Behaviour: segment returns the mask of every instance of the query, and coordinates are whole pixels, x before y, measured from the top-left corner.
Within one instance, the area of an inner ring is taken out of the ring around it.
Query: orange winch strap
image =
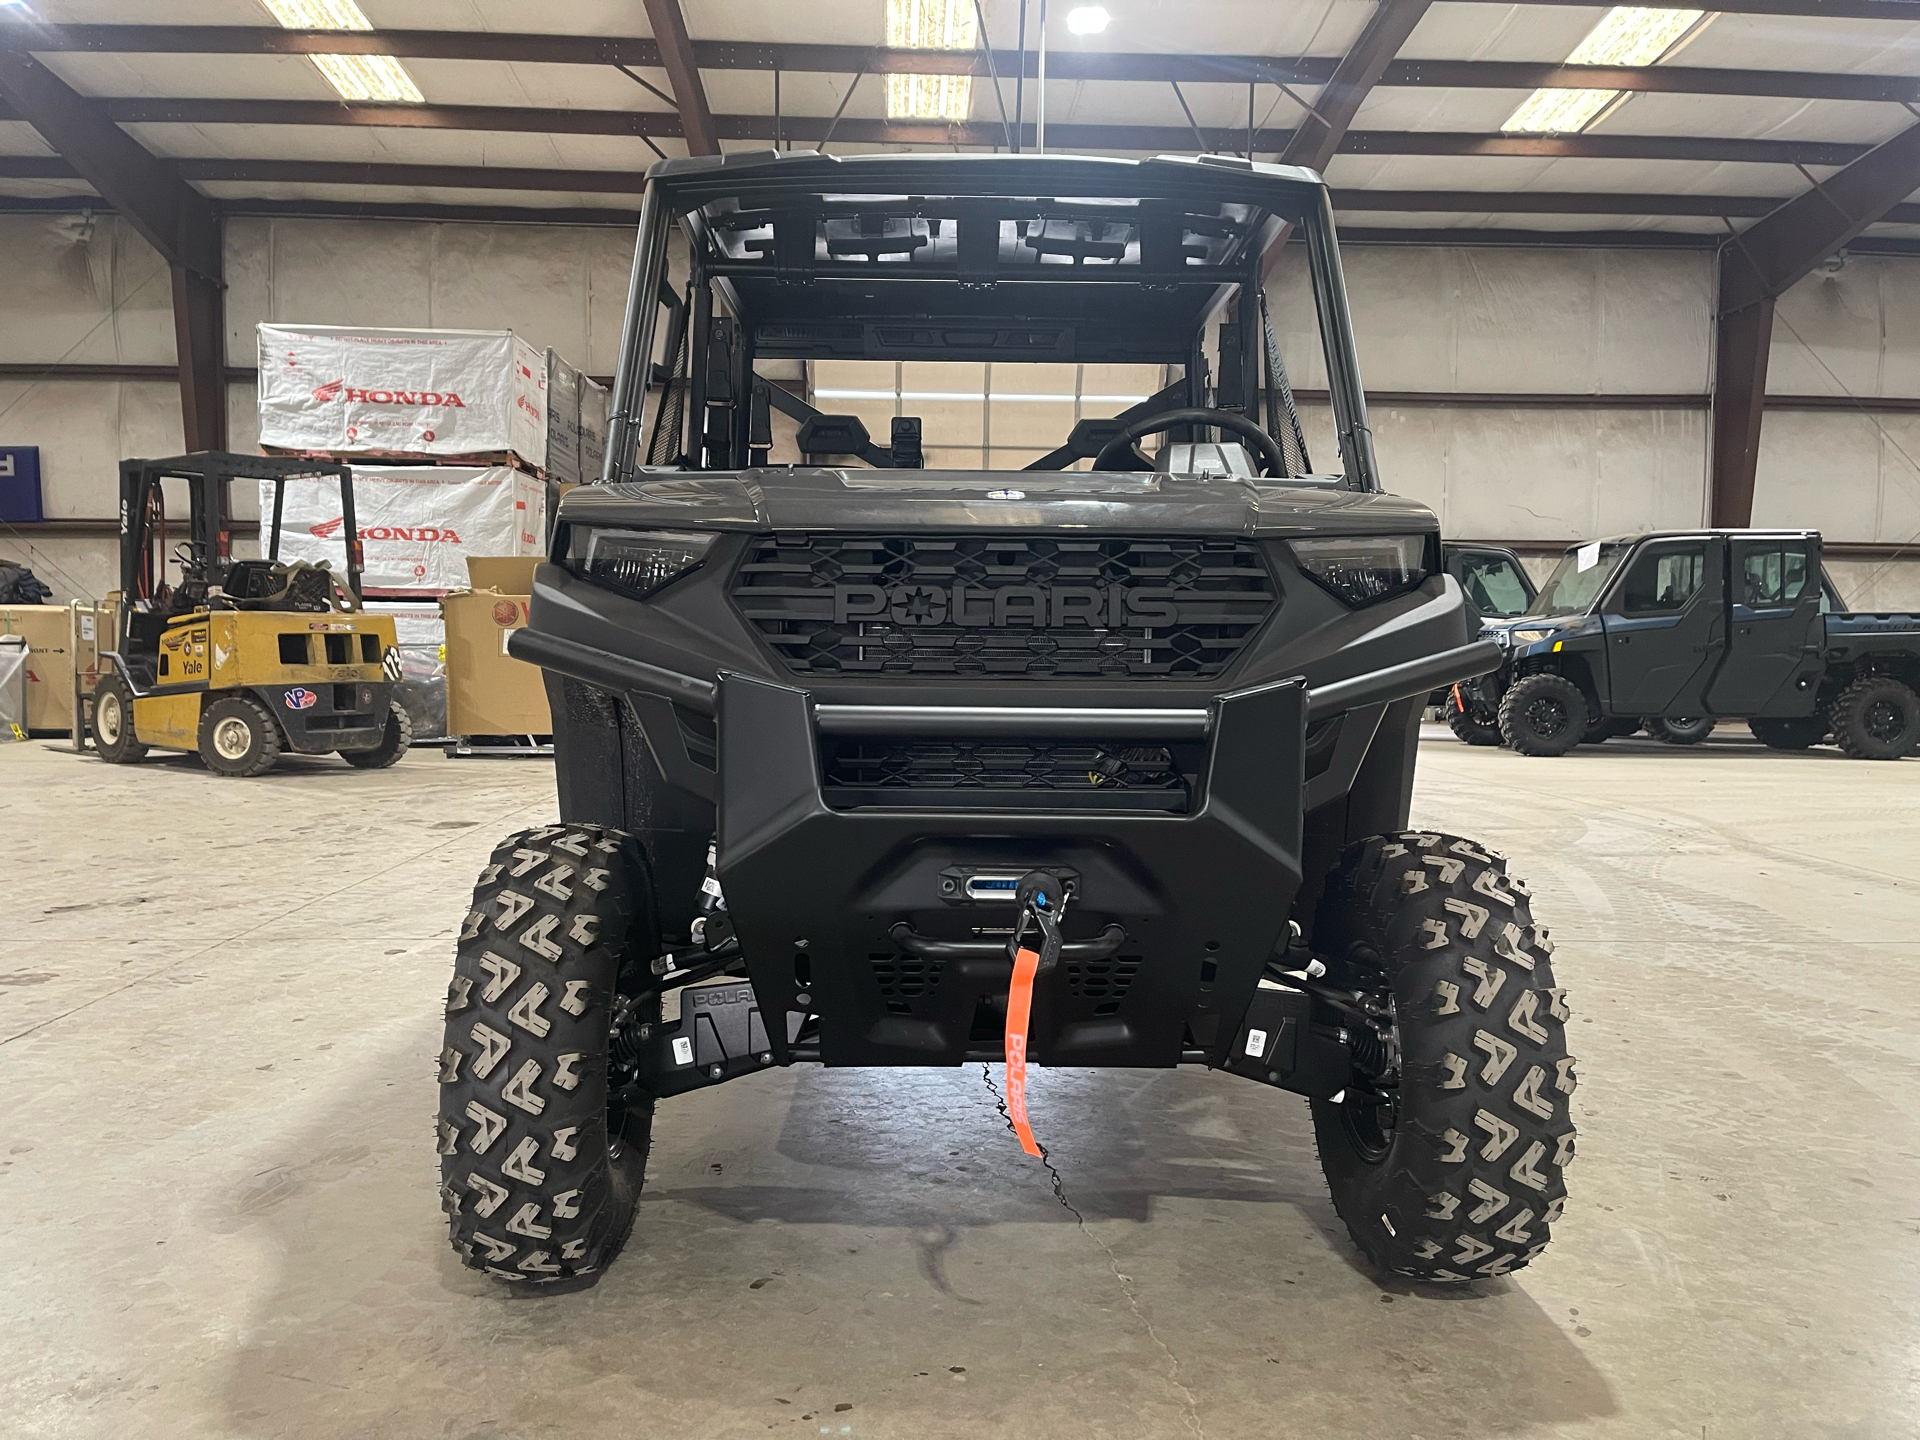
[[[1017,952],[1009,993],[1005,1039],[1006,1088],[1009,1115],[1024,1152],[1039,1158],[1042,1152],[1032,1133],[1026,1109],[1026,1052],[1033,986],[1041,956],[1034,950],[1022,948]]]

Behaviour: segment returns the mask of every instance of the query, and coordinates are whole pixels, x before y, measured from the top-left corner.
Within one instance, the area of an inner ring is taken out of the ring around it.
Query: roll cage
[[[855,156],[764,152],[667,160],[652,169],[643,199],[626,323],[612,401],[606,482],[632,480],[644,465],[731,471],[767,463],[773,407],[818,428],[820,453],[853,454],[878,467],[918,465],[918,434],[897,425],[886,447],[754,374],[757,359],[1126,363],[1179,367],[1173,383],[1114,418],[1080,422],[1059,447],[1025,468],[1058,470],[1093,456],[1126,424],[1176,408],[1211,407],[1258,418],[1306,472],[1305,440],[1261,292],[1269,255],[1295,230],[1304,238],[1345,488],[1379,491],[1328,191],[1314,172],[1215,156],[1137,161],[1055,156]],[[676,229],[687,247],[684,277],[669,277]],[[1206,440],[1205,426],[1174,430],[1170,440]],[[1214,322],[1216,343],[1211,368],[1205,344]]]

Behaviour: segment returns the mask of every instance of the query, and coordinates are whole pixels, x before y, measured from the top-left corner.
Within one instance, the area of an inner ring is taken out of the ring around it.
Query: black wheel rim
[[[1866,707],[1862,719],[1862,727],[1871,738],[1884,743],[1890,743],[1899,739],[1906,727],[1907,719],[1904,708],[1891,698],[1885,698],[1873,702]]]
[[[1397,1021],[1397,1009],[1392,991],[1382,978],[1368,1008],[1376,1017],[1373,1031],[1361,1030],[1368,1043],[1362,1046],[1356,1038],[1355,1061],[1366,1064],[1364,1075],[1356,1074],[1341,1105],[1342,1124],[1356,1152],[1369,1164],[1383,1163],[1392,1148],[1397,1127],[1400,1042]]]
[[[1537,735],[1543,738],[1554,738],[1566,728],[1568,721],[1567,707],[1556,698],[1542,695],[1533,699],[1528,703],[1525,713],[1529,728]]]
[[[1397,1099],[1392,1091],[1376,1092],[1351,1090],[1341,1108],[1342,1123],[1355,1149],[1368,1163],[1379,1164],[1391,1150],[1397,1127]]]

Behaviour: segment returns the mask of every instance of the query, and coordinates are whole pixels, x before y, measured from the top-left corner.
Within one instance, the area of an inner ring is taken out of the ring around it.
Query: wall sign
[[[40,522],[43,518],[40,478],[40,452],[38,447],[0,447],[0,520],[23,522]]]

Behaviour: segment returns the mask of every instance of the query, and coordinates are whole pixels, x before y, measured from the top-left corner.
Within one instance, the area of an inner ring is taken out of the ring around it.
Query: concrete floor
[[[552,814],[549,766],[413,756],[385,774],[301,761],[253,783],[221,780],[178,758],[116,770],[38,742],[0,748],[0,829],[9,917],[0,930],[0,1433],[39,1436],[1315,1436],[1910,1436],[1920,1429],[1920,990],[1920,766],[1771,753],[1731,735],[1689,752],[1629,740],[1549,762],[1464,747],[1429,729],[1415,819],[1494,843],[1532,883],[1578,1018],[1580,1158],[1553,1249],[1521,1275],[1443,1294],[1380,1281],[1363,1267],[1333,1215],[1314,1160],[1304,1101],[1204,1072],[1038,1072],[1032,1105],[1077,1217],[1004,1131],[980,1072],[777,1072],[665,1105],[635,1238],[596,1290],[516,1301],[458,1266],[443,1237],[430,1135],[440,1003],[465,889],[496,836]]]

